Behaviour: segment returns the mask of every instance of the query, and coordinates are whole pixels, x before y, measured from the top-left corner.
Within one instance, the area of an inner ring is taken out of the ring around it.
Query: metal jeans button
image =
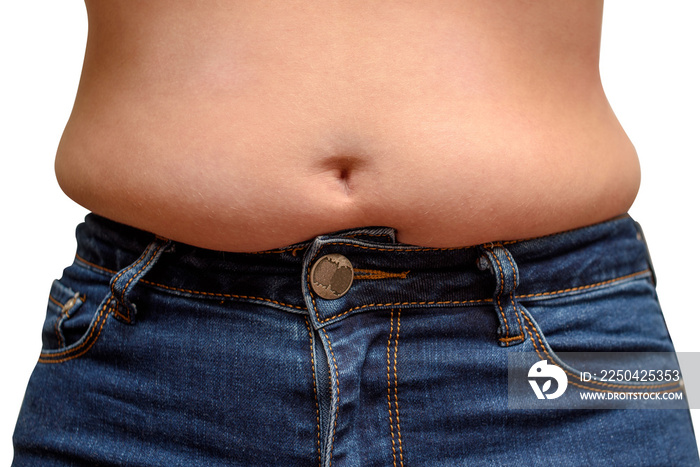
[[[318,259],[311,268],[311,285],[314,292],[320,297],[326,299],[336,299],[345,295],[350,288],[353,281],[354,274],[352,265],[348,259],[342,255],[338,254],[328,254]]]

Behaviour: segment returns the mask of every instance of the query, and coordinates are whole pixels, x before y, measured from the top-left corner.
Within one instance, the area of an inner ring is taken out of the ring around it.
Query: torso
[[[69,197],[98,214],[179,241],[219,250],[252,251],[276,248],[340,229],[377,225],[395,227],[399,241],[424,246],[461,246],[542,235],[598,222],[625,212],[634,200],[640,180],[636,152],[610,109],[597,72],[603,0],[500,0],[496,3],[473,0],[224,2],[183,0],[138,2],[87,0],[89,31],[84,68],[74,108],[59,147],[56,164],[58,180]]]

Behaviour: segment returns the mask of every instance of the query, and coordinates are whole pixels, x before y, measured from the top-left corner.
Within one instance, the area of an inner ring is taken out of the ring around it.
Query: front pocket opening
[[[618,384],[613,382],[603,380],[597,376],[593,376],[587,381],[581,381],[581,375],[582,371],[565,362],[549,345],[544,335],[533,317],[527,310],[523,309],[525,334],[532,344],[537,355],[540,359],[545,360],[561,368],[565,373],[570,384],[586,390],[598,392],[622,392],[626,391],[655,392],[671,392],[680,390],[683,386],[683,380],[667,382],[654,382],[632,381]]]
[[[73,320],[87,299],[86,295],[75,291],[63,284],[59,280],[55,280],[52,285],[48,301],[45,322],[43,328],[42,342],[44,350],[59,349],[71,344],[74,339],[76,334],[81,326],[80,319]]]
[[[62,348],[66,346],[66,342],[69,341],[71,336],[65,336],[68,334],[72,334],[71,329],[75,326],[66,326],[68,320],[72,317],[73,313],[77,312],[78,310],[86,300],[86,295],[82,295],[78,292],[74,292],[76,293],[61,306],[60,315],[56,323],[55,328],[58,340],[58,348]],[[66,333],[66,328],[70,332]]]

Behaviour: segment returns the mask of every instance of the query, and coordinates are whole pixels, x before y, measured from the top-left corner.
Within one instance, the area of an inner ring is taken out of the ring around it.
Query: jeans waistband
[[[457,248],[428,248],[396,242],[395,230],[385,227],[367,227],[334,232],[283,248],[252,253],[237,253],[208,250],[181,243],[168,241],[157,261],[139,279],[139,286],[155,287],[162,292],[196,298],[261,302],[284,311],[303,313],[315,308],[318,326],[367,309],[402,307],[465,306],[499,300],[499,293],[520,301],[541,300],[576,293],[641,276],[654,277],[640,226],[628,214],[605,222],[556,234],[526,240],[497,242]],[[154,235],[90,213],[76,231],[78,242],[76,264],[113,275],[138,260],[158,237]],[[313,292],[310,272],[318,260],[328,254],[340,254],[351,264],[352,282],[347,293],[336,299],[323,299]]]

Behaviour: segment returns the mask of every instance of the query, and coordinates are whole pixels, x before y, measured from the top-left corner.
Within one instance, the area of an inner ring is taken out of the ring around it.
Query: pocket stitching
[[[574,372],[578,371],[566,363],[551,349],[535,323],[533,323],[534,318],[530,319],[531,317],[528,311],[523,308],[523,318],[530,324],[525,326],[538,356],[542,358],[532,333],[531,329],[534,331],[541,346],[549,361],[558,366],[566,373],[569,383],[581,388],[594,391],[605,392],[616,392],[613,390],[588,387],[577,382]],[[614,384],[592,379],[586,383],[615,388],[642,389],[669,388],[675,389],[664,389],[657,392],[670,392],[675,391],[682,387],[682,378],[678,381],[657,385],[648,385],[639,383],[621,384]]]
[[[76,343],[62,350],[50,351],[52,350],[42,350],[39,359],[39,363],[61,363],[81,356],[91,349],[98,340],[111,312],[113,311],[113,300],[114,296],[110,293],[100,310],[97,318],[93,320],[88,333]],[[97,333],[93,339],[93,335],[98,327]]]
[[[60,308],[58,315],[54,324],[54,329],[57,339],[59,349],[65,347],[65,339],[61,327],[64,321],[70,318],[70,312],[83,305],[87,298],[85,294],[81,295],[79,292],[75,292],[74,295],[63,304],[53,296],[49,294],[49,300]]]

